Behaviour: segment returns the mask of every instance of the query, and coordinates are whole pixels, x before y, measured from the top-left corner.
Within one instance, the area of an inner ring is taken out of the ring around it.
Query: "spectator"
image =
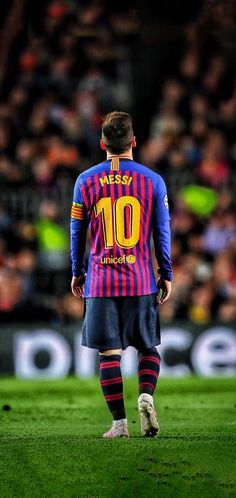
[[[235,320],[236,299],[235,290],[236,234],[235,199],[236,189],[236,100],[234,42],[232,20],[222,3],[220,17],[213,5],[204,1],[201,16],[182,28],[173,44],[173,53],[164,52],[176,34],[166,32],[166,41],[162,43],[165,62],[163,68],[159,46],[156,64],[151,63],[156,33],[149,46],[145,39],[150,35],[139,29],[140,20],[132,2],[129,7],[100,1],[80,3],[75,0],[55,0],[46,2],[44,15],[37,22],[37,33],[28,28],[20,39],[18,50],[7,58],[4,69],[6,76],[0,100],[0,300],[0,320],[14,318],[25,320],[34,315],[54,319],[56,315],[64,323],[82,316],[82,307],[69,296],[70,268],[68,237],[68,223],[73,184],[78,174],[92,164],[98,163],[101,158],[98,148],[101,117],[107,112],[116,108],[133,112],[141,136],[136,158],[164,176],[168,188],[172,217],[173,242],[172,247],[175,275],[173,294],[169,302],[160,311],[162,320],[189,319],[202,324],[214,319],[226,322]],[[147,87],[139,88],[140,74],[148,70]],[[225,25],[231,41],[225,43]],[[141,52],[145,52],[141,67],[138,57]]]
[[[28,299],[24,293],[23,277],[18,273],[13,270],[7,269],[0,269],[0,322],[7,323],[17,321],[31,322],[38,321],[42,322],[45,320],[52,320],[54,315],[54,310],[48,306],[45,306],[39,299],[35,300],[32,296]]]

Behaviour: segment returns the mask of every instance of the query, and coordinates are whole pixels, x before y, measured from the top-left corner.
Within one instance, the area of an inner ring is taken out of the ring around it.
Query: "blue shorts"
[[[82,345],[102,351],[110,349],[120,349],[125,350],[128,346],[132,346],[140,351],[154,347],[160,344],[160,327],[158,311],[157,294],[151,294],[143,296],[117,297],[87,298],[85,302],[85,314],[82,332]]]

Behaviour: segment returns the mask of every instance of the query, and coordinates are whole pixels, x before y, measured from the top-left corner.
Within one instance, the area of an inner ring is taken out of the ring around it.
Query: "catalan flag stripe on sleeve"
[[[80,220],[84,220],[85,218],[85,209],[83,205],[78,203],[73,202],[72,204],[71,213],[71,218],[72,218]]]

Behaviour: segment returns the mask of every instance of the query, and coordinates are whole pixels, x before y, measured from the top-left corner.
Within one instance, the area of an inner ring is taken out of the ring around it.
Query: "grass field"
[[[68,497],[72,498],[143,497],[202,497],[213,498],[236,497],[236,379],[160,379],[156,399],[161,427],[161,435],[153,440],[140,437],[138,413],[136,407],[136,379],[125,380],[126,405],[131,438],[108,441],[100,437],[110,424],[110,416],[106,410],[97,379],[87,380],[69,378],[62,381],[22,381],[11,379],[0,379],[0,498]],[[11,406],[10,412],[2,409],[4,403]]]

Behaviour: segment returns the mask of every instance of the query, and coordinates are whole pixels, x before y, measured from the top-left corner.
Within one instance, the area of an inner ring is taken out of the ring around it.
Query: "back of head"
[[[132,118],[128,113],[115,111],[106,115],[103,122],[102,129],[102,137],[108,151],[115,154],[120,154],[127,151],[130,147],[132,142],[133,137]]]

